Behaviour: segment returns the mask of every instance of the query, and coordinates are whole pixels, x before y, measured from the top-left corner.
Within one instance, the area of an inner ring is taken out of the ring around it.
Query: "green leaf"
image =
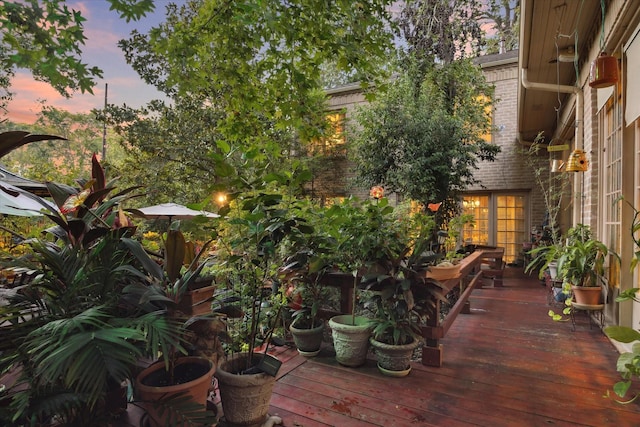
[[[630,343],[637,340],[640,340],[640,331],[635,330],[631,328],[623,326],[609,326],[604,328],[604,331],[607,336],[612,339],[624,343]]]

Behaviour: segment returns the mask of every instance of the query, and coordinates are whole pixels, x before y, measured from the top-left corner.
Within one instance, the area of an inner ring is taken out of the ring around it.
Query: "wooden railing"
[[[460,297],[442,320],[440,315],[441,307],[441,301],[434,297],[432,308],[426,323],[421,329],[425,344],[422,350],[422,364],[429,366],[441,366],[443,359],[443,347],[440,341],[446,334],[459,313],[470,313],[469,296],[473,290],[484,277],[492,278],[494,282],[494,287],[502,287],[503,258],[504,248],[485,247],[475,251],[461,261],[460,273],[457,277],[439,282],[443,292],[448,293],[456,287],[460,287]],[[321,281],[326,285],[339,289],[340,297],[339,313],[329,312],[324,313],[326,317],[336,314],[350,314],[352,310],[354,278],[351,274],[337,272],[327,274]]]
[[[422,361],[423,365],[441,367],[443,362],[443,345],[439,342],[446,335],[459,313],[470,314],[469,296],[484,276],[493,278],[495,287],[502,287],[503,256],[504,248],[484,248],[475,251],[461,261],[460,276],[440,282],[441,286],[446,293],[457,287],[461,288],[458,299],[443,319],[440,314],[441,308],[441,301],[434,298],[434,303],[425,325],[421,328],[425,343],[422,350]],[[483,269],[483,263],[487,267]]]

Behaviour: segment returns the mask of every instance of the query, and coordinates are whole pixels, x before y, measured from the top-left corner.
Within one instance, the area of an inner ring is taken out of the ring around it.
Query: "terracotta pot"
[[[272,392],[276,378],[265,373],[249,374],[236,374],[244,369],[248,354],[242,353],[220,364],[215,374],[216,379],[217,377],[224,418],[227,426],[260,426],[267,418]]]
[[[314,357],[319,353],[322,343],[324,335],[324,323],[320,323],[316,328],[300,328],[296,327],[298,322],[293,322],[290,326],[290,331],[293,337],[294,342],[300,354],[307,357]]]
[[[584,305],[597,305],[601,304],[602,291],[600,286],[593,287],[575,286],[572,285],[572,292],[576,303]]]
[[[383,375],[399,377],[408,375],[411,369],[410,361],[415,349],[420,343],[415,337],[412,343],[401,345],[396,345],[384,343],[376,340],[372,337],[370,342],[377,357],[377,364],[380,371]]]
[[[209,360],[201,357],[182,357],[176,361],[176,370],[183,369],[192,373],[193,378],[180,384],[170,385],[164,385],[154,384],[157,380],[161,380],[167,376],[161,374],[166,374],[164,362],[160,361],[153,364],[142,371],[136,378],[135,386],[136,400],[139,400],[149,416],[149,423],[151,427],[166,425],[168,420],[178,423],[178,419],[171,419],[171,413],[159,405],[158,401],[171,395],[186,392],[194,402],[199,403],[205,410],[209,390],[212,386],[212,378],[216,369],[214,364]]]
[[[353,315],[341,315],[332,317],[329,321],[329,325],[332,331],[332,335],[336,354],[336,360],[342,365],[350,367],[358,367],[365,363],[368,350],[369,338],[373,327],[370,325],[369,320],[363,317],[355,316],[355,324],[352,324]]]

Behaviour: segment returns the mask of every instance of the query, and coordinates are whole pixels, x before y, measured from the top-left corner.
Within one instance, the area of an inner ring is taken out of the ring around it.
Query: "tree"
[[[478,19],[481,15],[481,3],[470,0],[416,0],[407,2],[398,19],[399,35],[405,38],[406,46],[399,58],[399,77],[394,81],[388,94],[364,109],[358,115],[352,150],[359,183],[366,185],[384,185],[388,190],[421,202],[426,206],[430,202],[444,202],[440,221],[457,212],[457,196],[468,186],[478,182],[472,173],[480,160],[494,160],[500,148],[483,140],[482,136],[491,132],[490,112],[493,99],[493,90],[480,71],[468,58],[479,51],[484,42]]]
[[[53,135],[64,137],[67,141],[42,141],[32,144],[28,144],[13,151],[1,159],[8,169],[25,177],[39,181],[53,181],[73,185],[75,179],[82,176],[87,176],[91,170],[91,154],[102,151],[102,131],[103,123],[97,120],[93,114],[80,113],[75,114],[42,104],[42,108],[34,125],[17,124],[6,121],[0,124],[0,130],[4,131],[13,130],[25,130],[35,133]],[[122,157],[121,152],[110,136],[109,141],[112,163],[118,163]]]
[[[518,48],[519,36],[520,0],[490,0],[483,14],[484,17],[493,23],[491,29],[492,34],[486,38],[486,54],[501,53],[501,44],[505,51],[513,50]]]
[[[406,55],[411,61],[419,65],[427,65],[437,63],[449,64],[458,58],[473,56],[478,54],[484,42],[479,20],[482,15],[482,3],[475,0],[411,0],[406,2],[398,20],[398,35],[407,42]]]
[[[93,93],[94,79],[102,77],[102,72],[98,67],[94,67],[82,62],[82,46],[85,40],[83,25],[84,19],[79,11],[68,8],[64,0],[28,0],[21,2],[0,0],[0,25],[2,32],[0,39],[0,108],[4,108],[12,96],[10,89],[11,81],[17,68],[29,69],[36,80],[48,83],[59,93],[68,98],[76,91]],[[108,0],[111,4],[111,9],[117,11],[121,17],[128,21],[132,19],[136,20],[153,10],[154,6],[153,0]]]
[[[490,131],[488,108],[491,104],[492,89],[484,80],[480,70],[468,60],[459,60],[447,65],[431,68],[422,81],[416,83],[410,73],[403,74],[393,82],[388,93],[379,100],[360,110],[356,119],[356,129],[352,139],[354,161],[359,182],[367,186],[384,185],[387,190],[421,202],[426,206],[430,202],[445,202],[444,210],[449,211],[455,209],[457,196],[468,186],[478,182],[473,173],[479,160],[494,160],[500,148],[483,140],[482,135]]]
[[[382,86],[386,79],[385,66],[392,48],[391,23],[387,8],[392,2],[388,0],[371,0],[354,3],[344,0],[329,3],[306,0],[266,2],[261,1],[227,2],[197,0],[180,7],[169,7],[165,22],[145,35],[135,32],[120,44],[127,60],[146,82],[152,84],[172,98],[173,107],[149,108],[156,116],[144,114],[144,119],[120,120],[120,131],[133,151],[138,150],[138,169],[156,170],[163,164],[182,178],[188,170],[206,178],[208,188],[225,184],[259,185],[269,173],[297,171],[301,163],[286,159],[301,151],[296,144],[306,144],[330,128],[326,120],[322,70],[331,62],[344,76],[359,75],[363,87]],[[169,138],[159,138],[168,131]]]

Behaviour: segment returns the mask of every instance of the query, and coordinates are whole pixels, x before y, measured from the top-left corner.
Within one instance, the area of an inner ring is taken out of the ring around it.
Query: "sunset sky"
[[[77,93],[70,99],[66,99],[55,92],[48,84],[35,81],[28,71],[18,70],[12,82],[12,90],[15,94],[14,99],[8,106],[8,119],[17,123],[32,123],[41,108],[38,100],[46,100],[46,104],[73,112],[88,112],[93,108],[101,108],[104,104],[105,84],[108,84],[108,102],[112,104],[126,104],[133,107],[141,106],[151,99],[160,97],[159,93],[152,87],[145,84],[124,60],[124,55],[117,45],[118,40],[127,37],[134,28],[143,33],[164,20],[165,7],[169,0],[156,0],[156,9],[154,13],[137,22],[121,20],[116,12],[109,9],[110,4],[104,0],[67,1],[69,9],[80,10],[85,18],[84,28],[86,43],[82,48],[83,52],[82,61],[92,66],[97,66],[103,70],[105,78],[97,80],[93,95]],[[174,3],[183,4],[184,0],[174,1]]]

